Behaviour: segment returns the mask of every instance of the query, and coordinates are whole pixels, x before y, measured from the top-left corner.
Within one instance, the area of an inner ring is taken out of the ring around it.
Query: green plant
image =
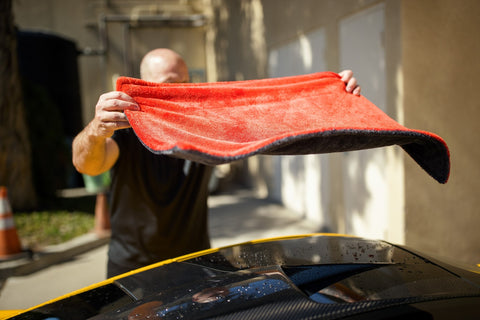
[[[76,211],[71,212],[62,210],[57,211],[44,211],[24,213],[14,213],[14,219],[18,234],[23,246],[30,249],[37,250],[49,245],[58,244],[64,242],[91,231],[94,226],[94,218],[93,214],[84,212]]]

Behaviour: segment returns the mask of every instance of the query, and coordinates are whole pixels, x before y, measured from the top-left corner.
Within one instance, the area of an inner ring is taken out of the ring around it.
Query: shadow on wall
[[[217,77],[218,81],[246,80],[251,79],[267,78],[267,50],[265,42],[263,15],[263,9],[260,1],[251,0],[249,1],[221,1],[213,4],[213,17],[215,52],[217,68],[218,72]],[[235,39],[235,41],[230,41],[230,39]]]

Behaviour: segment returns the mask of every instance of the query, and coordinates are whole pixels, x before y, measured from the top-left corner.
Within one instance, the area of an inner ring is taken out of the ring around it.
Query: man
[[[90,175],[96,175],[112,169],[111,200],[111,225],[112,233],[108,255],[107,276],[111,277],[161,260],[204,249],[210,247],[207,226],[207,209],[208,182],[213,168],[170,157],[153,154],[144,147],[134,134],[123,111],[127,109],[139,109],[132,97],[120,92],[108,92],[99,97],[94,118],[75,139],[73,143],[73,163],[79,172]],[[142,79],[153,82],[181,83],[189,81],[188,69],[183,59],[176,53],[168,49],[155,49],[147,54],[142,60],[140,68]],[[361,94],[351,71],[342,71],[341,75],[348,91],[357,94]]]
[[[73,141],[73,162],[78,171],[91,175],[97,175],[112,168],[111,201],[111,240],[108,255],[107,276],[111,277],[148,264],[194,251],[210,248],[207,226],[207,205],[208,183],[212,168],[206,166],[152,153],[145,148],[133,133],[123,112],[127,108],[138,108],[134,100],[126,94],[119,92],[109,92],[101,96],[96,106],[95,117]],[[156,49],[146,55],[141,64],[141,77],[147,81],[179,83],[189,81],[188,69],[182,58],[173,51],[166,49]]]

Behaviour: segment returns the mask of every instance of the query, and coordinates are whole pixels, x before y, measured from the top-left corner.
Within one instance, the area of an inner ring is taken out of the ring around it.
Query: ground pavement
[[[82,254],[70,253],[70,257],[44,259],[43,265],[30,266],[32,272],[27,272],[22,276],[9,277],[4,284],[0,294],[0,310],[24,309],[103,280],[105,280],[106,254],[107,250],[106,240],[95,239],[94,235],[87,235],[81,239],[76,239],[77,243],[70,246],[77,249],[86,243],[97,241],[88,251],[85,246]],[[227,193],[210,196],[209,203],[210,208],[209,227],[213,248],[256,239],[296,234],[318,232],[318,226],[302,219],[298,213],[290,211],[278,204],[256,197],[252,191],[241,189],[237,189]],[[55,248],[59,252],[66,252],[71,249]],[[50,255],[50,257],[58,256],[62,255]]]

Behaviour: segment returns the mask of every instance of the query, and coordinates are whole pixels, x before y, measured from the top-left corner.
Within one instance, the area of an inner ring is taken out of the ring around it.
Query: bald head
[[[142,60],[140,67],[141,78],[146,81],[164,83],[180,83],[189,82],[189,75],[187,65],[180,55],[169,49],[159,48],[161,49],[155,49],[147,53]]]

